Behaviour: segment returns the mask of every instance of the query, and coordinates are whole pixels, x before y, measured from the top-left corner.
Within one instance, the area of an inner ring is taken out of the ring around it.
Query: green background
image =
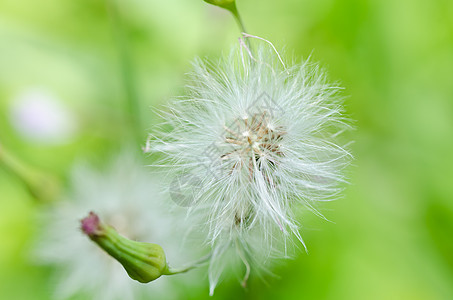
[[[298,58],[311,57],[329,70],[330,77],[345,86],[347,112],[355,121],[353,153],[356,159],[349,170],[351,182],[343,199],[323,205],[322,211],[331,222],[327,222],[309,214],[304,215],[302,233],[310,253],[303,252],[294,260],[282,262],[275,272],[281,278],[267,278],[267,284],[254,278],[245,292],[234,279],[221,283],[212,299],[250,298],[255,299],[453,299],[453,0],[283,0],[279,1],[237,0],[249,33],[271,40],[277,47]],[[101,163],[106,154],[115,152],[130,136],[128,110],[123,101],[127,95],[116,42],[120,31],[126,36],[132,68],[126,75],[138,92],[143,143],[146,137],[145,131],[158,121],[150,109],[163,104],[172,96],[183,93],[184,74],[190,70],[190,61],[197,56],[217,57],[236,43],[239,35],[233,19],[227,13],[200,0],[132,0],[119,2],[122,23],[113,22],[105,0],[1,0],[0,5],[0,141],[25,162],[61,178],[64,183],[71,164],[82,156]],[[0,299],[49,299],[52,288],[51,269],[33,266],[27,258],[34,232],[36,211],[42,206],[29,196],[19,180],[0,167]],[[8,113],[12,100],[23,89],[36,86],[46,88],[66,102],[81,120],[80,134],[72,143],[58,146],[43,145],[24,140],[13,129],[9,121]],[[188,292],[187,298],[208,299],[207,279],[205,288]]]

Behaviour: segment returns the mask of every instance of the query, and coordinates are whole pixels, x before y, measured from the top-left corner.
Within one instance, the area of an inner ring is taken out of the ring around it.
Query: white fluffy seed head
[[[271,48],[259,47],[253,57],[245,52],[234,48],[230,55],[215,63],[201,60],[195,61],[187,96],[173,101],[163,116],[166,120],[165,129],[172,128],[150,138],[148,149],[150,153],[162,153],[160,165],[169,167],[174,176],[192,177],[190,214],[201,219],[200,228],[206,228],[206,241],[215,248],[210,268],[211,294],[218,281],[222,268],[220,261],[225,249],[231,246],[237,249],[236,256],[245,264],[247,278],[251,256],[262,262],[275,254],[279,244],[285,248],[289,236],[295,236],[303,243],[295,213],[298,207],[305,207],[317,213],[316,202],[334,199],[341,190],[339,183],[344,182],[342,171],[350,159],[350,154],[338,140],[339,136],[348,126],[342,113],[342,101],[338,94],[340,88],[327,82],[325,73],[319,66],[308,61],[285,68]]]

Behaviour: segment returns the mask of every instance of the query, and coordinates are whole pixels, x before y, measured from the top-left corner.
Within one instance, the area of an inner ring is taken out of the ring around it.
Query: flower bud
[[[139,242],[128,239],[122,236],[111,226],[103,224],[95,213],[90,212],[88,216],[81,221],[81,230],[94,242],[122,265],[131,278],[142,283],[147,283],[157,279],[162,275],[169,275],[169,271],[164,251],[161,246],[156,244]]]

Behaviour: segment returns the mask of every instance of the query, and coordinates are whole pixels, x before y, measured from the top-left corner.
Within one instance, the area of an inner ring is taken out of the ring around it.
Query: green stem
[[[0,166],[3,165],[7,170],[21,181],[25,185],[32,196],[38,200],[45,202],[55,200],[59,192],[59,187],[55,178],[34,169],[24,163],[7,150],[4,146],[0,144]]]
[[[247,33],[247,31],[246,29],[243,21],[235,2],[234,2],[227,6],[225,6],[225,9],[229,10],[232,14],[238,26],[241,33]],[[246,46],[248,47],[251,52],[252,52],[252,50],[250,42],[248,39],[245,39]]]
[[[241,34],[246,35],[247,33],[244,23],[238,9],[237,10],[236,2],[234,2],[224,7],[225,9],[229,10],[232,14],[241,32]],[[249,53],[251,54],[254,52],[249,39],[247,38],[243,38],[244,42],[245,40],[245,45],[248,49]],[[254,65],[254,63],[252,59],[250,64]]]
[[[140,143],[142,142],[140,109],[139,98],[137,90],[134,69],[128,45],[128,41],[125,32],[121,19],[116,0],[107,0],[108,7],[110,12],[112,29],[115,36],[116,47],[117,49],[124,88],[126,96],[126,100],[125,104],[127,113],[127,119],[130,123],[131,129],[136,140]]]
[[[235,3],[233,3],[228,9],[233,15],[236,21],[241,32],[242,33],[247,33],[247,31],[246,29],[243,21]]]
[[[236,5],[236,1],[234,0],[203,0],[206,2],[212,5],[218,6],[231,12],[233,16],[237,23],[240,30],[242,34],[247,34],[247,31],[245,27],[244,23],[238,10]],[[247,39],[245,39],[246,47],[247,47],[249,52],[253,52],[252,50],[250,41]]]
[[[188,271],[201,266],[209,261],[212,255],[213,254],[209,254],[205,256],[196,261],[190,265],[186,267],[182,268],[174,268],[168,267],[167,271],[163,274],[166,275],[173,275],[187,272]]]

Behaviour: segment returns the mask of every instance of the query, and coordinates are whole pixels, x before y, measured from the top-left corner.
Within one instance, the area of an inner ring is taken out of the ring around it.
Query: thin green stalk
[[[241,32],[242,33],[247,33],[244,23],[238,10],[236,5],[236,1],[234,0],[203,0],[206,2],[213,5],[220,7],[229,11],[233,14],[234,18],[236,21]],[[246,40],[247,46],[250,47],[250,44],[248,40]]]
[[[243,21],[235,3],[233,3],[233,4],[229,10],[233,15],[236,21],[241,32],[242,33],[247,33],[247,31],[246,29]]]
[[[125,93],[125,108],[127,112],[126,116],[131,128],[133,135],[137,142],[142,143],[142,132],[140,112],[140,104],[133,63],[131,58],[128,40],[124,29],[116,0],[107,0],[108,7],[110,13],[112,30],[115,36],[116,48],[117,49],[120,66],[120,70]]]
[[[203,257],[186,267],[180,268],[173,268],[169,267],[164,275],[173,275],[187,272],[188,271],[201,266],[209,261],[212,255],[213,254],[209,254]]]
[[[55,200],[58,196],[60,191],[60,188],[56,179],[49,175],[36,170],[23,162],[6,149],[3,145],[0,144],[0,166],[2,166],[22,182],[27,189],[34,198],[40,201],[47,202]]]

